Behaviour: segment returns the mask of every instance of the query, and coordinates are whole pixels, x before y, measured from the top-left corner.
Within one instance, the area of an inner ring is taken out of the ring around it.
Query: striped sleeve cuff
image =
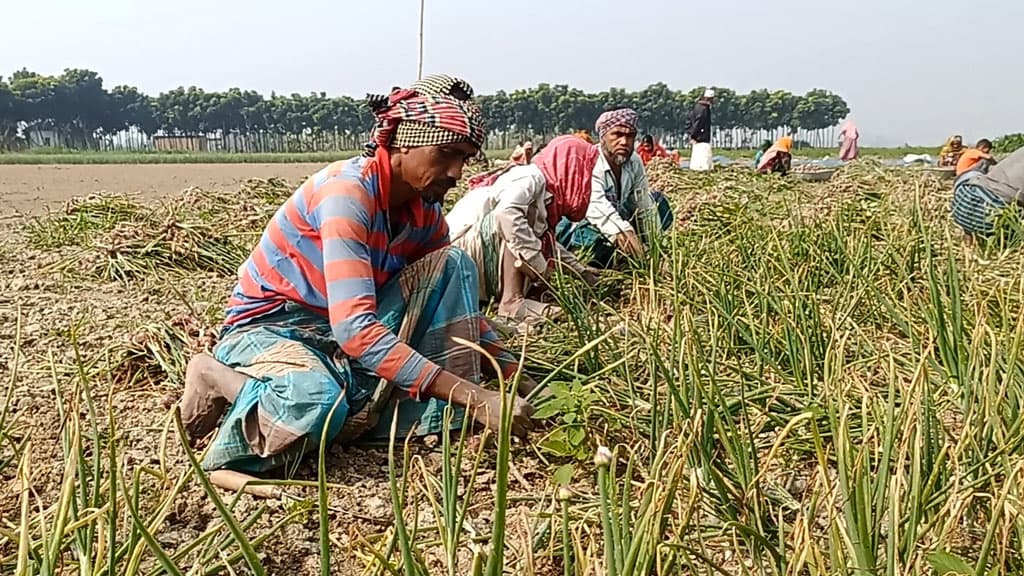
[[[441,371],[441,367],[427,360],[416,379],[409,388],[409,395],[417,401],[421,401],[423,393],[432,385]]]

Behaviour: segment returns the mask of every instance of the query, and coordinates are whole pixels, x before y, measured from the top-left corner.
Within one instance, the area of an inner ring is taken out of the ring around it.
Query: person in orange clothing
[[[511,164],[522,165],[529,164],[534,154],[534,146],[532,141],[526,140],[515,148],[510,159]]]
[[[649,134],[646,134],[642,137],[641,142],[636,151],[643,165],[647,165],[652,158],[668,158],[669,154],[660,144],[654,141],[653,136]]]
[[[789,136],[785,136],[778,139],[775,144],[768,149],[761,158],[757,167],[757,171],[764,174],[771,173],[780,173],[782,176],[787,174],[791,166],[792,157],[791,152],[793,145],[793,138]]]
[[[591,144],[594,144],[594,141],[588,130],[584,129],[575,132],[575,136],[579,137]]]
[[[954,174],[958,177],[968,172],[974,171],[982,173],[988,173],[990,167],[997,162],[991,154],[992,144],[988,139],[980,139],[974,148],[969,148],[962,153],[957,162]]]

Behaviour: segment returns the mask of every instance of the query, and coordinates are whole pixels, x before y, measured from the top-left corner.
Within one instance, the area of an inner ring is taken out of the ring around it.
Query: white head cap
[[[703,97],[706,98],[713,98],[715,97],[715,93],[714,89],[710,88],[709,88],[704,91]]]

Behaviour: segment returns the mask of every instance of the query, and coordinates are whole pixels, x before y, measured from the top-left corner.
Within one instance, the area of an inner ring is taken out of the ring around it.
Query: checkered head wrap
[[[411,147],[434,146],[462,142],[469,142],[480,148],[485,140],[485,128],[481,110],[473,101],[473,88],[462,79],[444,75],[432,75],[417,81],[408,88],[395,91],[388,95],[367,95],[367,102],[376,120],[372,140],[365,155],[372,156],[376,147]]]
[[[623,108],[607,111],[600,115],[596,122],[595,127],[599,137],[602,137],[608,132],[614,128],[620,126],[624,126],[636,132],[639,118],[637,112],[629,108]]]

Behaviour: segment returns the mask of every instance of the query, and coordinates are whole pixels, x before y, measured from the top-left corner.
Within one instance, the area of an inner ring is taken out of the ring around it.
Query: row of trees
[[[0,76],[0,147],[11,149],[39,144],[76,148],[150,147],[151,136],[183,136],[225,141],[233,139],[235,148],[352,148],[365,140],[373,119],[361,101],[346,96],[329,97],[324,93],[264,96],[252,90],[231,89],[224,92],[208,92],[198,87],[178,88],[151,97],[130,86],[105,87],[101,77],[91,70],[69,69],[56,77],[20,70],[6,81]],[[492,146],[505,147],[523,136],[543,137],[591,126],[601,111],[610,106],[632,106],[640,112],[644,129],[673,142],[682,139],[687,115],[704,88],[696,88],[688,92],[674,91],[662,82],[634,92],[614,88],[594,94],[564,85],[541,84],[534,88],[479,96],[493,137]],[[714,116],[719,146],[744,146],[779,131],[798,133],[805,139],[823,138],[850,111],[841,97],[824,90],[813,90],[802,96],[783,91],[756,90],[742,95],[726,88],[718,88]],[[43,144],[32,136],[45,133],[53,137]]]

